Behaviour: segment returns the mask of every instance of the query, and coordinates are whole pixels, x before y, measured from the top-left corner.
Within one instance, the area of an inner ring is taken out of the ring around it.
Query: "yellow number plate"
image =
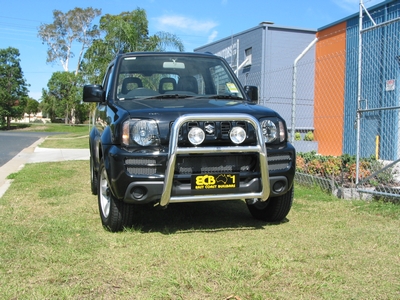
[[[235,172],[231,174],[214,174],[192,175],[191,181],[191,185],[192,189],[196,190],[211,189],[226,189],[235,188],[239,187],[239,176]]]

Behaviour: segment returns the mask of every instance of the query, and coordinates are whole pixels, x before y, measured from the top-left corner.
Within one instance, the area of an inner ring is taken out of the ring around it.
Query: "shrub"
[[[304,153],[297,153],[296,162],[296,172],[308,174],[316,176],[320,176],[339,179],[338,176],[341,176],[342,180],[355,183],[356,179],[356,156],[345,154],[341,156],[327,156],[319,155],[314,151],[310,152]],[[373,186],[376,186],[380,184],[387,185],[393,184],[393,168],[382,169],[385,165],[383,162],[379,161],[373,156],[361,159],[359,163],[359,180],[362,180],[368,177],[376,171],[380,170],[374,177],[369,179],[367,183]]]
[[[323,165],[319,159],[312,159],[307,165],[307,170],[309,174],[316,175],[324,175]]]
[[[371,175],[370,167],[370,163],[367,161],[360,161],[359,166],[359,174],[358,179],[360,180],[369,176],[370,175]],[[349,173],[348,174],[348,179],[349,179],[353,182],[355,182],[356,176],[356,171],[357,171],[356,167],[356,163],[354,163],[348,166]]]
[[[325,173],[325,175],[334,176],[338,176],[341,172],[341,168],[342,162],[340,158],[341,157],[337,157],[329,156],[326,161],[323,162],[322,166]]]
[[[306,161],[305,160],[302,156],[298,155],[296,157],[296,172],[305,172],[306,165]]]
[[[309,131],[310,132],[307,132],[304,138],[304,141],[314,141],[314,137],[313,132]]]
[[[300,141],[301,139],[301,134],[298,132],[296,132],[295,135],[295,139],[296,141]]]

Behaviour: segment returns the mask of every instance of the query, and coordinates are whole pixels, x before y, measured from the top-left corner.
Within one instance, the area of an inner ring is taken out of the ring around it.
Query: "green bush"
[[[304,141],[314,141],[314,137],[313,132],[309,131],[310,132],[307,132],[304,138]]]
[[[296,171],[302,173],[313,175],[317,175],[329,178],[341,176],[340,179],[354,183],[356,178],[356,157],[348,154],[344,154],[340,156],[329,156],[319,155],[314,151],[304,153],[297,153],[296,160]],[[375,171],[383,169],[384,165],[381,161],[376,160],[376,156],[369,156],[371,157],[361,159],[359,165],[359,178],[360,180],[373,174]],[[388,168],[378,173],[367,181],[371,186],[376,186],[379,184],[393,184],[393,176],[392,172],[393,168]]]
[[[296,132],[295,135],[295,139],[296,141],[300,141],[301,139],[301,134],[298,132]]]

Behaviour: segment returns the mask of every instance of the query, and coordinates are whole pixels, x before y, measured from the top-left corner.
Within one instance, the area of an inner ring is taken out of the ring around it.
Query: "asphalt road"
[[[36,132],[12,131],[0,131],[0,167],[2,166],[10,160],[25,148],[31,145],[38,140],[43,137],[51,135],[58,134],[60,133]]]

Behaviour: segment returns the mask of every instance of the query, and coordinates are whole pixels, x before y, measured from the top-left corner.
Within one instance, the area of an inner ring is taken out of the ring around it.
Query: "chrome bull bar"
[[[229,114],[225,115],[217,114],[188,114],[180,117],[175,121],[171,129],[171,134],[169,148],[168,159],[163,190],[160,202],[160,206],[166,206],[170,203],[207,201],[228,200],[235,200],[255,198],[266,201],[270,194],[270,185],[268,168],[267,153],[261,126],[257,119],[250,115],[246,114]],[[201,195],[171,196],[177,155],[184,154],[200,154],[212,152],[223,153],[244,153],[255,152],[259,154],[259,159],[261,175],[261,191],[249,193],[231,193],[211,195]],[[244,121],[249,123],[255,128],[257,143],[255,146],[244,146],[202,147],[178,147],[179,131],[183,124],[190,121]]]

